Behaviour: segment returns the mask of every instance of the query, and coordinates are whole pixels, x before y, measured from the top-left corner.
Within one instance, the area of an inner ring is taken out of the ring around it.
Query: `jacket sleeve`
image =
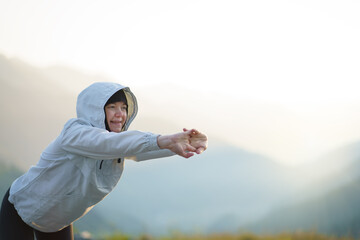
[[[157,138],[159,135],[147,132],[135,131],[127,131],[119,133],[108,132],[106,130],[94,127],[80,121],[75,121],[66,123],[65,127],[60,136],[61,142],[61,146],[64,150],[74,154],[76,154],[95,159],[102,159],[125,158],[132,156],[140,156],[140,159],[146,158],[146,154],[142,157],[144,153],[153,152],[153,151],[158,152],[160,149],[157,144]]]
[[[141,161],[153,159],[157,158],[161,158],[168,157],[176,155],[175,153],[167,149],[161,149],[159,150],[151,151],[143,153],[138,154],[135,156],[130,156],[125,158],[130,159],[138,162]]]

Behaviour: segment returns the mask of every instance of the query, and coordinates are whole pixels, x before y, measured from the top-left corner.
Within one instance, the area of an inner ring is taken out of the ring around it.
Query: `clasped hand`
[[[206,135],[202,133],[195,129],[187,130],[189,129],[184,128],[182,132],[174,134],[161,136],[158,137],[158,144],[161,149],[168,149],[177,154],[183,157],[187,158],[192,157],[195,153],[200,154],[207,149],[208,141]]]

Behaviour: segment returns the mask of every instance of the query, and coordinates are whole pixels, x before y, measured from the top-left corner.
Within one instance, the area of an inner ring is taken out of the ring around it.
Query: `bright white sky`
[[[92,73],[102,73],[127,85],[136,87],[154,84],[178,85],[198,91],[206,99],[216,96],[222,103],[201,102],[202,107],[198,116],[205,123],[204,128],[239,146],[268,155],[286,163],[297,163],[311,159],[335,147],[360,139],[359,90],[360,70],[360,2],[345,0],[339,1],[323,0],[280,1],[256,0],[249,1],[231,0],[156,0],[152,1],[138,0],[129,1],[111,0],[0,0],[0,53],[10,57],[17,57],[37,66],[46,66],[54,64],[63,64]],[[218,123],[222,120],[229,121],[220,128]]]

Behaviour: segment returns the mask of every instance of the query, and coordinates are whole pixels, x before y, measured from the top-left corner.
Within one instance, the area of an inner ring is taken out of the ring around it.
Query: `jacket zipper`
[[[101,171],[102,165],[104,160],[101,160],[100,166],[99,168]]]

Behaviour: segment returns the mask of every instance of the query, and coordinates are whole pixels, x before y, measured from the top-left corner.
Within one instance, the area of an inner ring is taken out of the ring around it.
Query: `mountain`
[[[0,158],[0,196],[1,202],[4,195],[11,185],[13,181],[23,173],[22,171],[15,167],[9,164],[4,163]]]
[[[256,232],[263,233],[275,233],[287,231],[310,231],[315,230],[321,233],[331,235],[344,236],[349,235],[358,238],[360,235],[360,211],[358,207],[360,200],[360,178],[355,181],[329,193],[319,197],[303,203],[289,206],[275,210],[262,220],[255,223],[254,225],[246,226],[246,229]]]
[[[327,155],[320,163],[326,164],[337,170],[331,175],[329,175],[320,182],[314,182],[316,191],[324,191],[320,194],[312,195],[313,197],[305,201],[294,203],[289,203],[270,212],[267,216],[251,225],[243,227],[256,232],[262,232],[271,233],[287,231],[296,231],[300,230],[305,231],[317,230],[318,232],[333,235],[343,236],[348,235],[356,237],[360,237],[360,211],[358,207],[360,200],[360,142],[358,142],[339,149]],[[328,188],[332,186],[331,190],[326,191],[322,188]]]
[[[0,156],[4,161],[13,163],[21,169],[25,170],[31,165],[36,163],[43,148],[60,132],[63,125],[67,119],[74,115],[74,110],[75,96],[66,91],[63,91],[54,81],[50,81],[41,70],[15,59],[8,59],[0,55],[0,107],[2,115],[0,127]]]

